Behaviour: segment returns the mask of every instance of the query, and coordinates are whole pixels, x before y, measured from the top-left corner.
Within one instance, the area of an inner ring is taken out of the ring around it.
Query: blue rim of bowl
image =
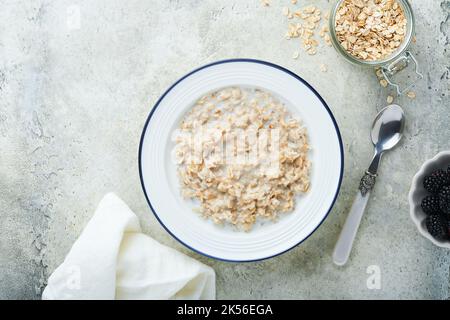
[[[231,59],[221,60],[207,64],[193,70],[182,77],[172,84],[157,101],[151,110],[144,125],[140,140],[138,156],[138,163],[141,186],[148,204],[155,217],[167,232],[175,239],[183,245],[193,251],[206,257],[226,262],[240,263],[260,261],[276,257],[289,251],[296,247],[308,239],[322,224],[327,218],[335,203],[341,187],[344,169],[344,155],[342,139],[338,125],[330,109],[324,100],[316,90],[311,85],[298,75],[283,67],[273,63],[260,60],[244,58],[239,58],[237,59]],[[202,70],[212,66],[235,62],[245,62],[261,64],[275,68],[292,76],[310,89],[321,102],[327,111],[332,121],[335,128],[339,143],[341,159],[341,164],[339,182],[334,197],[326,214],[318,225],[314,229],[311,233],[299,242],[291,247],[283,251],[267,257],[249,260],[231,260],[213,256],[202,252],[190,246],[182,241],[165,226],[154,209],[148,196],[144,184],[142,172],[142,152],[143,142],[148,125],[149,124],[153,114],[161,102],[170,91],[182,81],[192,75]]]

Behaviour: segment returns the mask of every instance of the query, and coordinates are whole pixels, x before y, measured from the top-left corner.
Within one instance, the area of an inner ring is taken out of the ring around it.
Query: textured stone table
[[[280,9],[291,1],[273,1],[271,7],[262,7],[259,0],[235,1],[24,1],[2,0],[0,15],[0,298],[38,298],[48,276],[62,260],[92,214],[98,202],[107,191],[115,191],[139,215],[144,231],[156,239],[212,266],[217,272],[217,298],[339,298],[425,298],[448,299],[450,251],[437,248],[420,236],[409,217],[407,195],[412,177],[422,163],[442,150],[450,149],[450,52],[450,1],[413,1],[417,22],[417,42],[411,49],[417,56],[425,77],[416,87],[417,98],[413,101],[403,97],[396,101],[405,108],[408,120],[405,138],[399,148],[384,159],[375,193],[363,220],[349,265],[341,269],[331,263],[331,253],[364,168],[368,164],[372,149],[368,135],[370,125],[377,110],[384,106],[389,91],[379,86],[372,71],[349,65],[331,48],[321,45],[316,56],[309,56],[302,51],[298,61],[290,58],[300,43],[283,39],[287,23]],[[197,66],[221,59],[236,57],[258,58],[282,65],[301,75],[317,89],[329,104],[340,126],[345,146],[345,176],[338,201],[326,221],[304,244],[279,257],[263,262],[242,264],[224,263],[199,256],[180,245],[166,233],[153,216],[142,193],[138,175],[137,156],[139,137],[146,117],[157,98],[176,79]],[[366,272],[380,268],[381,289],[369,289],[366,283],[370,275]],[[322,0],[313,2],[322,9],[329,7],[329,2]],[[319,72],[321,62],[328,65],[328,73]],[[299,0],[301,6],[313,1]]]

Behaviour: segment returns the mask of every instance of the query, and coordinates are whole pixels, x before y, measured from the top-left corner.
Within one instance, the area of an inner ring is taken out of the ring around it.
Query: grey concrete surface
[[[413,101],[403,97],[396,101],[404,107],[408,119],[406,136],[400,147],[384,159],[374,197],[362,222],[350,262],[346,267],[338,268],[331,263],[331,253],[362,173],[372,153],[368,132],[372,120],[378,109],[384,106],[389,90],[380,87],[372,71],[348,64],[332,48],[321,46],[316,56],[301,55],[297,61],[291,58],[299,43],[282,39],[287,25],[280,8],[291,3],[287,0],[272,0],[271,7],[263,8],[258,0],[234,1],[192,0],[152,1],[50,1],[0,0],[0,176],[0,299],[38,299],[49,275],[62,260],[92,214],[98,202],[107,191],[115,191],[139,216],[145,232],[160,241],[208,264],[217,271],[217,298],[356,299],[449,299],[449,251],[438,248],[420,236],[409,217],[407,195],[412,177],[424,161],[442,150],[450,150],[450,0],[411,1],[417,20],[417,41],[411,49],[416,54],[425,77],[416,87],[417,98]],[[137,150],[142,127],[151,107],[161,93],[178,78],[195,67],[217,60],[236,57],[258,58],[282,65],[301,75],[317,89],[329,104],[340,126],[345,146],[345,175],[341,192],[336,205],[323,225],[302,245],[281,256],[263,262],[242,264],[225,263],[202,257],[181,246],[165,232],[151,213],[140,187],[137,164]],[[378,266],[381,273],[381,289],[369,289],[366,283],[370,266]],[[331,5],[327,0],[299,0],[300,5],[314,3],[324,10]],[[327,74],[319,71],[320,62],[329,66]]]

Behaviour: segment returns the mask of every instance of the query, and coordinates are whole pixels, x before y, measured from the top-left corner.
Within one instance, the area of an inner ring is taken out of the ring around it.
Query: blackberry
[[[435,178],[431,176],[427,176],[424,178],[423,185],[425,189],[426,190],[431,193],[434,194],[438,193],[440,189],[440,185],[437,183]]]
[[[446,214],[442,213],[441,212],[444,223],[444,226],[446,230],[447,234],[447,237],[450,241],[450,214]]]
[[[426,226],[428,231],[434,238],[439,239],[444,239],[447,237],[448,233],[447,227],[446,223],[442,217],[442,215],[438,213],[435,213],[428,216],[427,215],[426,222]]]
[[[447,233],[449,240],[450,238],[450,214],[448,214],[447,217]]]
[[[421,203],[421,206],[423,210],[426,214],[431,214],[431,213],[440,211],[440,200],[439,196],[433,195],[428,196],[424,197]]]
[[[447,215],[450,215],[450,186],[443,186],[439,193],[439,206],[441,211]]]
[[[426,176],[423,182],[424,188],[429,192],[433,194],[437,194],[443,186],[448,185],[450,184],[450,179],[447,171],[440,169],[433,171],[429,176]]]
[[[443,187],[445,185],[450,185],[450,179],[449,172],[450,166],[445,170],[439,169],[434,171],[431,175],[435,177],[439,180]]]

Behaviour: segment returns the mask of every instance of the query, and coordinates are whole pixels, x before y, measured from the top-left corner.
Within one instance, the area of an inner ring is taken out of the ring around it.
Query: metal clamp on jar
[[[395,0],[402,9],[407,22],[405,36],[401,45],[397,48],[395,52],[390,55],[386,58],[378,60],[365,60],[357,58],[346,50],[341,44],[338,38],[336,30],[336,15],[341,7],[342,3],[346,0],[337,0],[330,13],[329,25],[331,40],[336,50],[345,58],[350,62],[357,65],[376,68],[380,69],[383,76],[389,84],[395,87],[399,95],[400,95],[406,92],[419,80],[423,78],[423,74],[419,72],[419,68],[418,63],[412,53],[408,50],[411,44],[414,34],[415,22],[411,6],[410,5],[407,0]],[[394,80],[394,75],[410,67],[413,68],[416,78],[411,80],[404,84]]]

